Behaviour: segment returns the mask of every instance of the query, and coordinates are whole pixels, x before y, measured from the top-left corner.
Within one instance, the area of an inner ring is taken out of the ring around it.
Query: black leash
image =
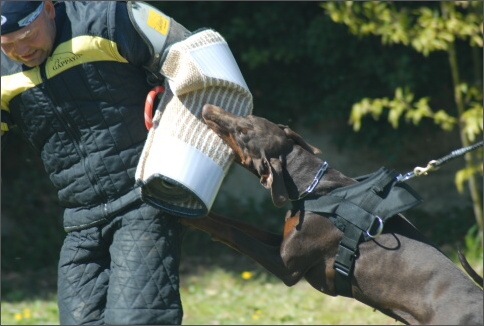
[[[479,142],[469,146],[458,149],[453,151],[449,154],[439,159],[429,161],[426,167],[415,167],[413,171],[408,172],[404,174],[401,174],[396,178],[397,182],[402,182],[414,177],[423,175],[427,175],[431,171],[436,170],[442,165],[455,158],[460,157],[464,155],[468,152],[476,149],[483,146],[483,141]]]

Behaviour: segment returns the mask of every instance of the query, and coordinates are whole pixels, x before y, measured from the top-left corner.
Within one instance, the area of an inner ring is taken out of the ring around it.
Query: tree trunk
[[[455,50],[455,42],[450,42],[447,50],[449,59],[454,89],[454,97],[457,110],[457,115],[459,123],[459,131],[461,142],[464,148],[470,145],[470,142],[466,136],[463,127],[463,123],[460,118],[465,111],[465,107],[460,86],[460,77],[458,67],[456,50]],[[483,215],[482,202],[477,182],[477,178],[475,173],[468,178],[468,186],[473,204],[473,208],[477,225],[479,230],[479,235],[482,242],[483,239]],[[475,153],[469,152],[464,155],[466,168],[472,166],[476,163]],[[448,5],[441,2],[441,5],[443,14],[453,14],[453,9],[443,7]],[[452,7],[454,4],[450,4]]]

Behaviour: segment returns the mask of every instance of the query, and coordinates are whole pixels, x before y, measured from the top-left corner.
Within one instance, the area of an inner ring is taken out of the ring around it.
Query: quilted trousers
[[[61,250],[58,273],[58,298],[60,324],[156,324],[160,325],[181,324],[183,313],[179,290],[179,267],[183,227],[176,218],[146,204],[140,203],[121,213],[107,224],[68,233]]]

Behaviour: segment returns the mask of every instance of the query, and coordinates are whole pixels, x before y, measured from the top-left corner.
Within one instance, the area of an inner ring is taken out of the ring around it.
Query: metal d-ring
[[[369,237],[374,239],[375,238],[379,236],[382,232],[383,228],[383,223],[382,219],[378,216],[375,216],[379,223],[378,230],[377,228],[376,234],[373,235],[369,233],[371,226],[370,227],[366,232],[366,233]]]

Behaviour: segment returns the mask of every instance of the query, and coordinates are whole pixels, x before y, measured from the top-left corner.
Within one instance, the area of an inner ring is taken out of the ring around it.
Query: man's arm
[[[189,31],[170,17],[166,15],[151,5],[143,2],[117,2],[116,9],[116,23],[115,40],[118,45],[118,50],[130,63],[144,67],[148,70],[155,74],[158,78],[162,78],[160,73],[161,67],[165,58],[165,54],[171,45],[184,39],[190,35]]]

